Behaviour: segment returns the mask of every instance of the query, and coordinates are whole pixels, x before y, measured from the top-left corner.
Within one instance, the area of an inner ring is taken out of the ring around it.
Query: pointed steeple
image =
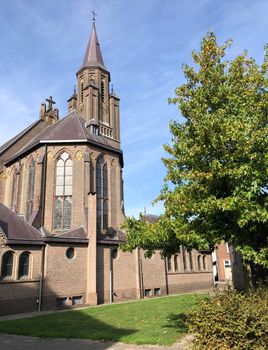
[[[93,25],[91,34],[86,50],[83,62],[82,67],[87,67],[98,66],[103,68],[107,70],[104,64],[103,60],[96,30],[95,21],[93,21]]]

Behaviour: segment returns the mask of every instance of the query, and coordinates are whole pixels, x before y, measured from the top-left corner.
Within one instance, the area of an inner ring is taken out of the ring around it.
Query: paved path
[[[174,344],[171,346],[142,345],[142,346],[125,344],[121,343],[103,342],[79,339],[48,339],[24,336],[12,335],[6,335],[0,334],[0,350],[187,350],[187,342],[188,338],[186,337],[179,342]]]

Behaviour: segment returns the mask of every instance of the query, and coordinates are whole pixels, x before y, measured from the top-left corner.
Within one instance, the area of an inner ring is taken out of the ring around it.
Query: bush
[[[190,314],[187,322],[189,327],[189,331],[194,334],[193,347],[196,350],[227,350],[231,349],[240,350],[268,350],[268,290],[264,288],[260,288],[246,293],[242,293],[230,288],[228,288],[223,291],[218,291],[211,298],[201,301],[198,305]]]

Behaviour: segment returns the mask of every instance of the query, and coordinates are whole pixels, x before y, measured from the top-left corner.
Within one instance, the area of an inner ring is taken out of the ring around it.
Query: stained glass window
[[[19,268],[18,277],[21,278],[29,275],[29,258],[30,254],[27,252],[23,252],[20,256],[19,261]]]
[[[167,268],[168,272],[171,272],[172,267],[171,264],[171,257],[169,257],[171,256],[167,257]]]
[[[14,172],[12,176],[12,189],[11,193],[10,208],[13,209],[14,209],[15,200],[16,190],[17,185],[16,170],[14,170]]]
[[[63,152],[58,160],[56,164],[56,188],[55,193],[54,216],[54,228],[58,230],[64,229],[68,229],[71,227],[72,205],[72,195],[73,173],[73,165],[72,161],[69,157],[68,153]]]
[[[15,255],[11,252],[7,252],[3,255],[2,259],[2,263],[1,276],[3,278],[7,277],[11,277],[13,272],[13,255]]]
[[[97,160],[96,171],[96,183],[97,205],[97,228],[98,232],[102,232],[100,231],[105,230],[108,228],[108,176],[107,165],[104,160],[104,159],[103,155]]]
[[[33,207],[34,190],[35,184],[35,162],[36,161],[32,160],[30,166],[29,165],[28,182],[27,194],[26,209],[26,220],[28,221],[32,213]]]

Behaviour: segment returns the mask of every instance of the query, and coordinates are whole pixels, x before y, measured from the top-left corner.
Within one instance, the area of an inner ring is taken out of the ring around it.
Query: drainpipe
[[[112,258],[113,260],[112,255],[112,245],[110,245],[110,258],[109,275],[109,282],[110,298],[110,303],[114,302],[113,301],[113,263]]]
[[[143,299],[144,297],[144,283],[143,268],[141,256],[140,251],[140,247],[138,247],[138,262],[139,270],[140,286],[140,298]]]
[[[41,257],[41,272],[40,276],[39,293],[39,299],[38,308],[38,312],[41,312],[42,310],[43,294],[43,290],[44,274],[44,270],[45,252],[45,245],[42,246]]]

